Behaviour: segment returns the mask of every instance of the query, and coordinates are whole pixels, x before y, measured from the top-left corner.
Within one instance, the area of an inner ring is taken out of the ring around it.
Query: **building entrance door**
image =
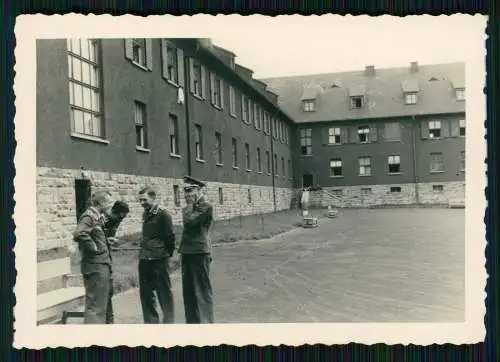
[[[309,174],[303,174],[302,179],[303,188],[304,187],[309,187],[313,186],[313,175],[308,173]]]

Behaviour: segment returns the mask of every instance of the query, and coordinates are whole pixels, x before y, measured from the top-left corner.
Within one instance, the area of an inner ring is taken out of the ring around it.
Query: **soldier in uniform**
[[[105,233],[105,215],[109,213],[113,205],[113,201],[111,195],[108,191],[99,191],[92,196],[92,205],[83,213],[73,234],[74,240],[78,243],[81,256],[81,271],[84,280],[85,294],[85,300],[84,323],[89,324],[105,324],[110,300],[111,286],[111,258],[109,245]]]
[[[129,212],[129,208],[127,204],[123,201],[117,200],[114,204],[109,215],[105,215],[104,229],[107,240],[111,250],[116,250],[117,245],[117,241],[115,237],[117,230],[123,219],[127,216]],[[114,294],[113,281],[113,274],[111,274],[111,286],[110,290],[108,306],[106,314],[106,324],[114,324],[114,314],[112,302],[112,298]]]
[[[183,233],[179,251],[181,255],[183,295],[186,323],[190,324],[203,323],[213,323],[213,306],[212,287],[210,279],[211,245],[210,229],[213,219],[213,207],[205,199],[202,190],[207,184],[186,175],[184,179],[186,184],[184,188],[187,205],[183,211]]]
[[[171,216],[164,207],[160,206],[156,198],[156,193],[151,187],[146,187],[139,192],[139,200],[144,209],[143,217],[142,238],[140,245],[139,258],[139,289],[144,321],[144,323],[151,324],[159,324],[159,316],[155,307],[154,290],[156,292],[163,315],[163,323],[174,323],[174,305],[169,272],[169,259],[173,254],[175,247],[175,238]]]

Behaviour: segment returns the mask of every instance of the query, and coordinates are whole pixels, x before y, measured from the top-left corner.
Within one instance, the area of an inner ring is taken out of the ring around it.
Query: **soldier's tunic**
[[[155,307],[154,290],[156,292],[163,316],[163,323],[174,323],[174,305],[169,272],[169,259],[172,255],[175,248],[175,236],[173,230],[173,225],[171,216],[165,209],[158,205],[154,205],[149,210],[144,212],[143,219],[142,238],[139,255],[139,288],[141,304],[143,313],[144,323],[151,324],[155,324],[159,323],[159,316]]]
[[[81,255],[81,271],[84,280],[85,294],[85,300],[84,323],[89,324],[99,324],[112,323],[108,320],[112,314],[111,300],[112,286],[111,254],[108,242],[105,233],[104,221],[103,217],[96,208],[90,207],[81,216],[73,236],[74,240],[78,242]]]
[[[105,216],[104,221],[104,230],[106,238],[114,237],[116,234],[118,228],[123,220],[123,219],[118,217],[112,216]],[[112,302],[112,298],[114,294],[113,280],[113,276],[112,272],[110,278],[111,280],[111,284],[109,296],[108,306],[106,314],[106,324],[114,324],[114,312]]]
[[[213,207],[202,198],[197,202],[192,205],[188,205],[183,211],[183,232],[179,252],[182,256],[182,273],[183,295],[186,323],[213,323],[213,304],[212,287],[210,279],[211,247],[210,227],[213,220]]]

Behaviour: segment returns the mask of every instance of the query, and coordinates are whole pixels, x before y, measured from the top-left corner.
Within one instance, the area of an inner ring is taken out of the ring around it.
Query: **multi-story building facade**
[[[155,186],[160,191],[161,199],[173,214],[174,222],[180,222],[184,199],[182,195],[182,176],[189,175],[208,181],[207,196],[214,205],[216,218],[227,218],[246,214],[270,212],[288,208],[292,197],[292,157],[291,140],[293,122],[277,105],[277,96],[265,90],[266,85],[252,78],[252,71],[234,63],[235,55],[203,39],[58,39],[37,41],[37,112],[36,129],[38,248],[44,249],[67,245],[70,240],[78,215],[84,208],[91,190],[104,187],[112,191],[115,196],[131,204],[131,216],[120,232],[125,233],[140,230],[141,209],[136,199],[139,189],[146,185]]]
[[[465,200],[465,65],[460,63],[421,66],[413,61],[410,66],[402,68],[378,69],[368,65],[364,71],[329,74],[263,79],[270,89],[279,95],[279,105],[296,121],[293,146],[297,152],[294,158],[294,169],[297,186],[319,186],[340,198],[332,204],[351,206],[364,206],[386,204],[447,204],[454,200]]]

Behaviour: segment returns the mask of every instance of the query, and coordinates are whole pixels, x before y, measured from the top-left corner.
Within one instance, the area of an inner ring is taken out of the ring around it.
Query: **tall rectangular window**
[[[274,154],[274,164],[275,176],[278,176],[279,172],[278,167],[278,158],[277,154]]]
[[[441,121],[429,121],[428,124],[429,138],[437,138],[441,137]]]
[[[399,173],[401,172],[400,163],[400,156],[398,155],[390,155],[392,156],[388,156],[388,165],[389,173],[393,174],[394,173]]]
[[[312,153],[312,139],[311,128],[307,128],[305,129],[301,129],[300,132],[300,139],[301,155],[311,155]]]
[[[197,95],[197,96],[201,97],[205,94],[202,90],[203,86],[203,76],[202,65],[197,61],[193,59],[192,60],[192,73],[193,77],[192,84],[192,88],[193,94]]]
[[[165,42],[167,57],[167,79],[172,82],[176,84],[178,84],[178,59],[177,48],[174,47]]]
[[[292,162],[289,158],[288,163],[288,174],[291,179],[292,176]]]
[[[282,172],[282,176],[285,177],[286,173],[285,175],[285,161],[284,157],[281,157]]]
[[[251,162],[250,151],[250,147],[248,143],[245,143],[245,166],[246,170],[250,170],[251,168]]]
[[[211,98],[211,102],[214,106],[219,107],[219,108],[223,106],[223,83],[220,77],[216,74],[212,72],[211,74],[210,72],[210,84]]]
[[[132,40],[132,49],[133,61],[138,64],[144,67],[148,66],[147,65],[146,58],[146,39],[140,38],[135,38],[133,39]]]
[[[261,155],[261,151],[259,147],[257,147],[257,165],[259,174],[261,171],[262,173],[262,168]]]
[[[460,136],[465,137],[466,133],[466,130],[465,119],[460,119],[459,122],[459,132]]]
[[[342,161],[340,158],[330,159],[330,177],[340,177],[343,175],[342,168]]]
[[[244,95],[242,95],[242,120],[246,123],[250,123],[250,102],[248,98]]]
[[[370,127],[368,126],[359,126],[358,129],[358,138],[360,143],[364,143],[369,142]]]
[[[271,172],[271,165],[270,152],[268,151],[266,151],[266,157],[267,173],[270,174]]]
[[[143,148],[147,148],[147,134],[146,111],[146,105],[140,102],[135,101],[134,106],[134,117],[135,121],[136,139],[136,146]]]
[[[461,171],[465,171],[466,163],[466,155],[465,151],[461,151],[460,154],[460,169]]]
[[[341,128],[339,127],[332,127],[327,131],[329,132],[328,137],[328,143],[331,144],[340,144],[341,142]]]
[[[215,154],[216,163],[218,164],[222,164],[223,162],[223,153],[222,140],[221,133],[217,132],[215,132],[215,141],[216,145]]]
[[[431,153],[430,156],[430,171],[431,173],[438,172],[444,172],[444,158],[443,153],[439,152],[435,152],[437,153]]]
[[[69,82],[70,109],[71,129],[73,133],[91,136],[100,138],[104,138],[104,132],[101,102],[101,89],[98,40],[90,39],[67,39]]]
[[[370,176],[371,174],[371,157],[360,157],[359,160],[359,175],[362,176]]]
[[[170,125],[169,129],[170,133],[170,153],[174,155],[178,155],[180,154],[179,145],[179,135],[178,122],[178,118],[174,115],[170,114],[169,116],[170,120]]]
[[[197,160],[203,160],[203,138],[202,129],[201,125],[196,124],[198,125],[195,125],[195,155]]]
[[[238,167],[238,151],[237,142],[236,138],[232,138],[232,157],[233,167]]]
[[[236,100],[235,89],[231,86],[229,86],[229,98],[230,108],[229,110],[231,115],[236,116]]]

